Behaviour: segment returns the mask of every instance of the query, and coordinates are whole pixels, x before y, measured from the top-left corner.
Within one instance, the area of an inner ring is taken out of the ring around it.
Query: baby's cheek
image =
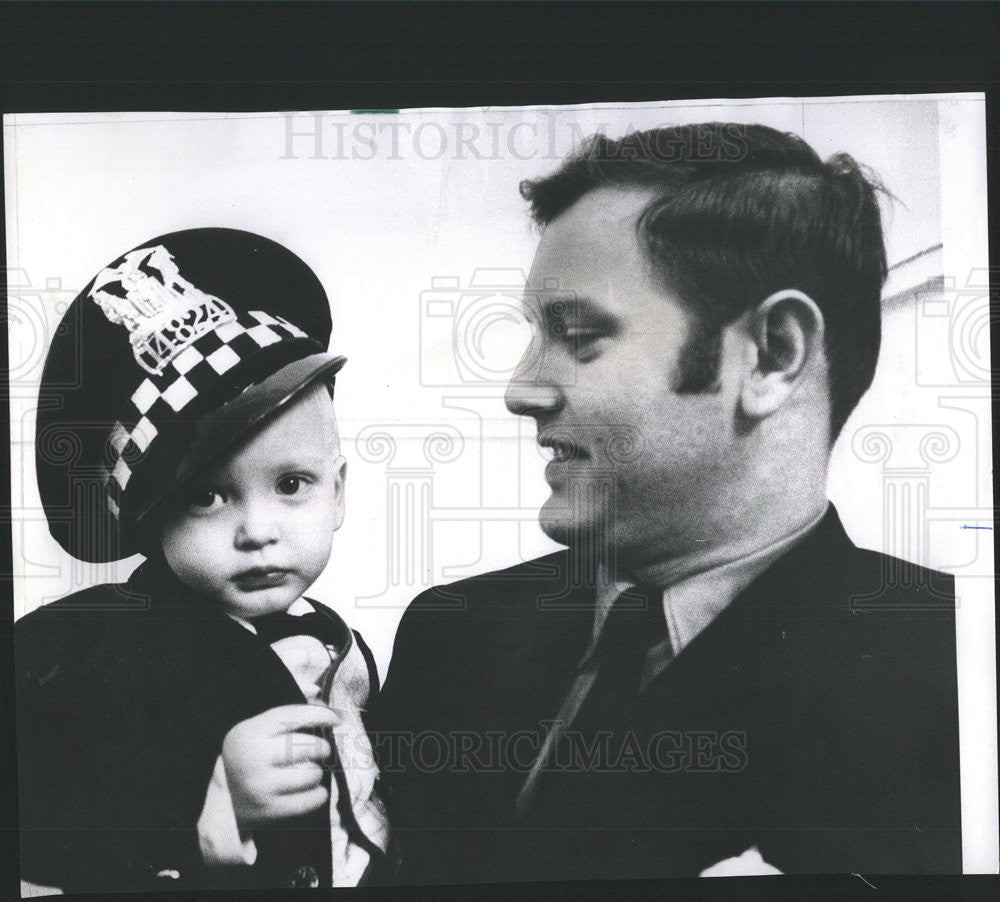
[[[315,571],[314,576],[318,576],[325,567],[330,558],[334,535],[334,530],[318,520],[309,531],[303,535],[303,541],[300,547],[303,559],[308,561],[311,569]]]
[[[171,530],[165,531],[163,541],[164,554],[171,569],[179,579],[191,588],[203,591],[211,589],[221,578],[224,567],[224,556],[214,535],[197,524],[186,526],[180,525]]]

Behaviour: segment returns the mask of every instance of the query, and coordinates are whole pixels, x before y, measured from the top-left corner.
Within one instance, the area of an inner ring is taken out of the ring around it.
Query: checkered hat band
[[[226,388],[238,390],[241,371],[251,362],[266,357],[275,357],[291,341],[298,345],[309,336],[287,320],[259,311],[239,312],[236,322],[226,323],[206,334],[174,358],[160,376],[145,376],[130,396],[131,415],[115,423],[107,440],[105,480],[107,507],[116,520],[120,518],[124,496],[138,463],[147,458],[151,448],[159,435],[182,419],[189,422],[207,411],[201,409],[206,399],[223,401]]]

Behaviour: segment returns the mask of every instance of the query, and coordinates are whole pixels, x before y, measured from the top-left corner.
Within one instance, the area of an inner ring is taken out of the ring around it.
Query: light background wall
[[[425,587],[546,553],[555,547],[538,529],[534,514],[547,493],[532,425],[506,413],[502,388],[527,336],[514,311],[536,240],[517,188],[519,180],[548,173],[584,135],[698,121],[758,122],[800,134],[824,156],[845,150],[876,171],[897,199],[884,216],[891,273],[884,302],[884,345],[875,384],[850,420],[834,452],[829,489],[855,542],[952,571],[959,578],[963,743],[996,739],[993,673],[992,520],[984,115],[981,95],[940,96],[712,101],[521,109],[418,110],[395,113],[122,114],[18,115],[4,117],[10,307],[12,475],[15,617],[86,585],[125,578],[139,560],[89,566],[69,559],[49,537],[35,486],[32,448],[38,376],[61,309],[98,269],[129,248],[171,230],[212,225],[248,229],[284,243],[312,265],[330,294],[334,321],[333,350],[350,358],[338,382],[337,406],[349,469],[347,518],[328,568],[311,593],[331,604],[367,636],[384,675],[398,618],[411,598]],[[985,708],[965,715],[973,689]],[[962,758],[965,772],[991,773]]]

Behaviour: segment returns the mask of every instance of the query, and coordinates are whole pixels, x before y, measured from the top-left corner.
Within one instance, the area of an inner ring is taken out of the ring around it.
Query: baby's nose
[[[250,502],[243,506],[242,515],[236,531],[235,540],[236,546],[242,550],[262,547],[277,541],[280,535],[278,520],[263,504]]]

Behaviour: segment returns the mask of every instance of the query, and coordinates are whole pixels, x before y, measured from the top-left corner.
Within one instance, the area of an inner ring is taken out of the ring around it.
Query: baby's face
[[[298,399],[237,450],[168,502],[161,544],[168,564],[184,584],[214,600],[228,613],[247,618],[286,610],[319,576],[329,560],[333,535],[343,522],[346,461],[339,454],[339,441],[331,397],[321,384]]]

